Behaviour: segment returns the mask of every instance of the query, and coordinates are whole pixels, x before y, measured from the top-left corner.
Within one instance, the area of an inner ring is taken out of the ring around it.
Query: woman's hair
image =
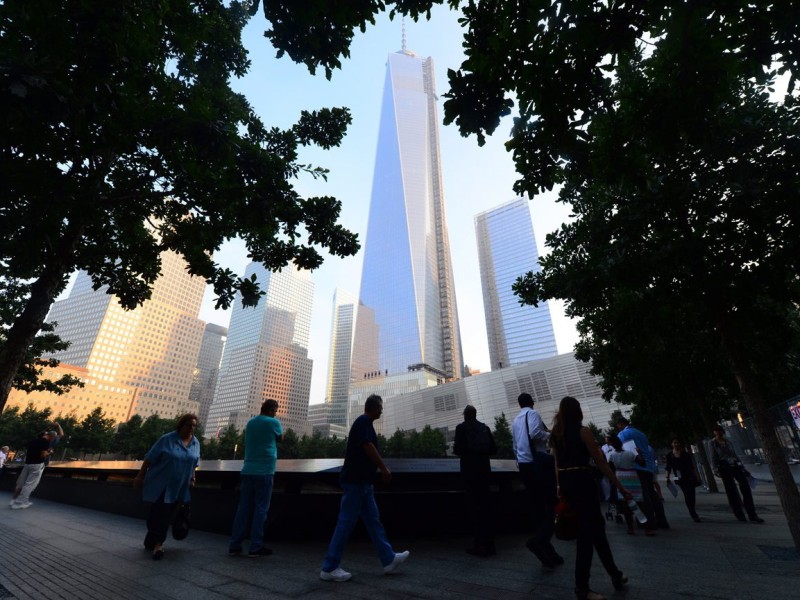
[[[177,421],[175,431],[179,431],[188,423],[192,420],[199,421],[197,416],[191,413],[187,413],[179,417]]]
[[[610,439],[609,444],[617,451],[622,451],[623,445],[622,446],[622,441],[616,435],[612,435]]]
[[[553,427],[551,432],[550,443],[550,447],[563,447],[564,436],[567,426],[582,425],[583,414],[578,400],[570,396],[566,396],[561,400],[557,414],[555,415]]]

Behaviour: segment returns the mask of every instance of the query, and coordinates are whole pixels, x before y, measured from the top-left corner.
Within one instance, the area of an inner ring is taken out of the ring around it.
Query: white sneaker
[[[328,572],[324,571],[320,571],[320,579],[325,581],[329,581],[342,582],[347,581],[352,578],[352,574],[343,570],[341,567],[338,567],[332,571]]]
[[[401,553],[396,553],[392,562],[385,566],[384,567],[384,572],[389,573],[394,572],[399,566],[401,564],[407,560],[410,554],[410,551],[405,551]]]
[[[18,503],[16,499],[12,499],[9,503],[9,507],[13,507],[15,504],[19,504]]]
[[[33,503],[29,501],[21,503],[20,503],[15,506],[15,508],[22,509],[26,509],[33,505]]]

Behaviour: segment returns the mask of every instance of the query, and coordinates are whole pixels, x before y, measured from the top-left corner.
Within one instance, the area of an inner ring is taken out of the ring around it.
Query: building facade
[[[205,280],[187,274],[185,261],[175,253],[165,252],[161,255],[162,273],[153,285],[151,298],[137,309],[124,311],[115,298],[106,293],[106,288],[92,290],[92,280],[86,272],[80,272],[67,298],[55,302],[48,316],[48,321],[57,323],[55,333],[71,343],[70,348],[52,355],[63,363],[87,369],[90,384],[112,393],[126,395],[136,392],[127,415],[108,415],[119,421],[126,421],[136,413],[145,418],[155,414],[167,418],[198,410],[198,402],[190,400],[189,394],[203,336],[204,324],[198,317],[205,289]]]
[[[516,279],[528,272],[539,270],[537,247],[528,202],[521,197],[475,216],[475,224],[491,369],[494,370],[538,359],[557,355],[557,349],[548,302],[541,302],[537,307],[520,305],[519,298],[512,292],[512,286]]]
[[[495,418],[504,414],[509,423],[520,410],[517,399],[521,392],[530,393],[535,400],[535,407],[547,425],[551,425],[561,399],[568,395],[579,399],[584,417],[583,424],[593,423],[602,429],[606,429],[613,411],[622,407],[616,403],[609,403],[603,400],[598,378],[590,373],[591,365],[577,360],[572,352],[516,365],[500,370],[479,374],[457,381],[431,387],[422,387],[413,393],[388,398],[384,402],[384,410],[381,420],[384,433],[389,436],[398,429],[405,431],[420,431],[427,425],[443,431],[448,440],[452,442],[456,426],[463,421],[463,409],[468,404],[476,407],[478,419],[494,429]]]
[[[433,63],[430,58],[423,59],[405,49],[388,57],[360,290],[360,305],[372,312],[370,319],[357,318],[355,349],[378,348],[376,352],[353,361],[352,378],[355,382],[377,372],[391,376],[405,373],[410,365],[427,365],[445,374],[446,379],[462,377],[463,363],[443,195]]]
[[[106,417],[119,422],[125,421],[130,413],[131,405],[137,395],[137,389],[132,387],[121,387],[109,385],[91,377],[88,369],[63,363],[55,367],[44,367],[41,377],[45,379],[56,380],[67,374],[83,381],[84,387],[73,386],[67,393],[60,394],[44,391],[34,391],[30,393],[11,388],[5,408],[18,407],[22,412],[30,403],[37,410],[50,408],[55,418],[73,415],[79,422],[97,408],[101,408]]]
[[[334,295],[333,306],[333,312],[326,393],[326,422],[343,426],[347,424],[347,409],[348,395],[351,378],[353,343],[354,338],[358,304],[358,299],[352,294],[337,288]]]
[[[228,328],[208,322],[205,327],[197,364],[194,371],[190,393],[190,399],[197,402],[199,407],[198,415],[200,424],[205,430],[209,411],[215,393],[221,359],[227,337]]]
[[[309,272],[288,266],[279,272],[271,272],[258,263],[249,263],[245,273],[248,278],[254,275],[265,294],[255,307],[243,307],[240,295],[235,301],[214,398],[209,413],[206,430],[210,436],[232,425],[241,431],[249,419],[259,413],[261,404],[270,397],[280,403],[277,415],[285,429],[292,428],[299,436],[310,431],[307,420],[313,362],[308,356],[308,351],[314,286]]]

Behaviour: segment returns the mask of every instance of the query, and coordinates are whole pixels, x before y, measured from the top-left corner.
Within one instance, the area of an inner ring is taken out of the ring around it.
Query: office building
[[[474,216],[491,368],[494,370],[558,354],[548,303],[543,301],[536,307],[519,304],[519,297],[514,294],[512,287],[517,278],[528,272],[539,270],[537,249],[528,202],[520,198]]]
[[[260,407],[264,400],[271,398],[279,402],[277,417],[282,422],[284,429],[292,429],[299,435],[311,432],[307,421],[312,369],[312,361],[308,356],[308,350],[314,286],[309,271],[299,270],[290,265],[277,272],[271,272],[258,263],[249,263],[245,273],[246,278],[256,275],[258,284],[265,293],[256,307],[243,307],[240,295],[235,299],[215,395],[209,413],[207,431],[211,436],[233,424],[240,431],[250,418],[260,413]]]
[[[205,431],[209,410],[215,393],[221,359],[227,336],[227,328],[209,322],[205,327],[197,364],[194,371],[190,393],[190,399],[197,402],[199,407],[198,417],[201,426]]]
[[[347,407],[348,395],[351,378],[351,367],[358,301],[355,296],[341,289],[337,289],[334,294],[326,396],[326,402],[327,408],[325,416],[327,423],[345,426],[348,420]]]
[[[115,297],[107,294],[105,287],[93,291],[92,280],[86,272],[80,272],[67,298],[55,302],[48,316],[48,321],[58,323],[55,331],[61,338],[70,342],[70,348],[52,355],[63,363],[87,369],[90,384],[110,394],[135,394],[127,415],[113,414],[107,415],[119,421],[127,421],[134,413],[146,417],[156,414],[167,419],[198,410],[198,403],[189,399],[193,372],[196,367],[204,326],[198,316],[206,284],[202,278],[187,274],[185,261],[176,253],[164,252],[161,256],[161,275],[153,285],[151,298],[135,310],[123,310]]]
[[[361,282],[359,313],[364,308],[372,311],[370,319],[357,318],[355,350],[377,347],[377,352],[353,360],[352,379],[356,382],[378,372],[390,377],[406,373],[409,367],[431,369],[447,380],[462,377],[463,362],[447,230],[442,182],[433,62],[405,49],[388,57]]]

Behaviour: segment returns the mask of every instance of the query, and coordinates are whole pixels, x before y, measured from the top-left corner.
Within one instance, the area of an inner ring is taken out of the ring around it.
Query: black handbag
[[[182,540],[186,538],[189,532],[190,526],[190,521],[191,505],[188,503],[180,503],[177,508],[173,519],[172,528],[172,537],[176,540]]]
[[[568,541],[576,539],[578,535],[578,514],[571,508],[567,502],[562,500],[558,502],[555,508],[554,534],[557,539],[564,541]]]

